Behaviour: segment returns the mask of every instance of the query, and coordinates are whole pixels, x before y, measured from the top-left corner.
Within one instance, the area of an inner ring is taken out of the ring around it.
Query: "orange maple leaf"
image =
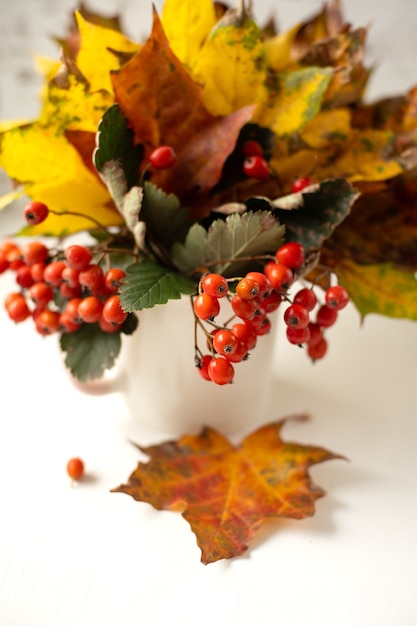
[[[152,459],[147,463],[139,463],[137,468],[131,475],[128,483],[115,488],[113,492],[126,493],[138,501],[148,502],[158,510],[182,511],[182,515],[189,523],[202,553],[201,561],[206,564],[240,555],[248,549],[251,540],[266,517],[283,517],[301,519],[314,515],[314,501],[326,493],[315,485],[309,477],[308,470],[310,466],[330,459],[345,458],[323,448],[282,441],[280,432],[289,417],[264,426],[245,437],[239,446],[234,446],[218,432],[206,427],[197,435],[185,435],[177,440],[139,449]],[[306,419],[302,414],[296,419]]]

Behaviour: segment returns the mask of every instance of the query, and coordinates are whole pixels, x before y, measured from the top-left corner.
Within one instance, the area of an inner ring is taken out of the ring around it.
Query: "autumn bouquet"
[[[30,122],[1,124],[0,163],[16,187],[2,199],[2,208],[24,194],[29,197],[22,216],[27,222],[14,238],[0,243],[0,271],[14,271],[17,289],[4,302],[10,318],[16,323],[30,318],[39,334],[59,333],[68,368],[80,381],[100,377],[118,356],[122,335],[135,333],[141,311],[187,295],[192,299],[195,329],[194,361],[202,377],[222,385],[233,381],[235,364],[246,359],[259,337],[270,330],[269,314],[281,306],[290,343],[303,346],[313,361],[324,356],[327,348],[326,332],[350,297],[362,315],[372,312],[399,317],[417,317],[415,284],[417,224],[414,200],[417,127],[416,88],[405,95],[367,105],[362,99],[370,71],[362,64],[366,29],[353,30],[344,21],[338,6],[326,5],[317,15],[281,34],[272,23],[259,27],[243,2],[235,9],[210,1],[167,0],[160,17],[154,9],[152,33],[143,44],[129,40],[117,21],[79,10],[68,36],[61,43],[60,61],[38,59],[45,78],[39,119]],[[217,321],[223,297],[232,307],[231,318]],[[289,288],[298,279],[305,281],[294,294]]]

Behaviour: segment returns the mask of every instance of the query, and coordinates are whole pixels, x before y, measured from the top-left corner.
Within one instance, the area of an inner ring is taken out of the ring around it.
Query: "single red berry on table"
[[[201,286],[203,291],[209,295],[216,298],[220,298],[224,296],[228,293],[228,283],[226,279],[221,275],[216,273],[209,273],[204,276],[201,280]]]
[[[325,327],[329,327],[333,325],[336,321],[338,316],[338,312],[334,309],[331,308],[324,304],[318,309],[316,316],[316,323],[320,326]]]
[[[266,264],[264,268],[264,272],[270,281],[274,289],[279,292],[284,292],[288,290],[292,283],[294,279],[292,270],[287,266],[282,263],[278,263],[271,260]]]
[[[343,309],[348,303],[350,299],[349,293],[347,291],[343,286],[339,285],[335,285],[327,289],[325,293],[325,300],[328,307],[337,311]]]
[[[174,150],[171,146],[160,146],[152,151],[149,157],[149,163],[156,169],[167,169],[172,168],[176,161],[176,154]]]
[[[67,472],[70,478],[75,481],[79,481],[83,477],[84,473],[84,463],[80,458],[76,457],[70,459],[67,464]]]
[[[203,292],[196,297],[193,304],[193,309],[195,314],[199,319],[206,320],[212,319],[218,315],[220,311],[220,305],[218,301],[218,298],[211,296],[207,293]]]
[[[317,303],[317,297],[313,290],[309,288],[303,288],[296,293],[293,299],[293,304],[299,304],[303,306],[310,312],[313,310]]]
[[[221,356],[212,359],[208,365],[208,372],[210,377],[213,382],[219,385],[223,385],[228,384],[232,382],[234,377],[234,368],[232,364],[225,358]]]
[[[285,310],[284,315],[284,321],[287,326],[294,328],[305,328],[309,323],[309,313],[307,309],[301,305],[297,304],[292,304]]]
[[[90,263],[92,259],[92,253],[90,249],[85,246],[81,245],[74,244],[66,248],[64,253],[66,262],[68,266],[72,269],[77,270],[84,270]]]
[[[102,312],[103,319],[110,323],[117,325],[121,324],[127,319],[128,313],[122,308],[119,296],[116,293],[108,298],[104,304]]]
[[[261,156],[247,156],[244,161],[243,166],[243,170],[246,175],[251,178],[259,180],[264,180],[269,177],[269,167],[267,161]]]
[[[31,201],[24,207],[23,211],[24,217],[27,223],[31,225],[36,225],[41,223],[47,218],[49,211],[48,207],[44,203],[35,201]]]
[[[301,178],[296,178],[292,185],[292,193],[298,193],[302,191],[304,189],[312,184],[312,181],[307,177],[299,177]]]
[[[283,264],[291,269],[297,269],[303,265],[305,258],[305,254],[304,247],[300,243],[293,241],[284,244],[278,248],[275,255],[278,262]]]

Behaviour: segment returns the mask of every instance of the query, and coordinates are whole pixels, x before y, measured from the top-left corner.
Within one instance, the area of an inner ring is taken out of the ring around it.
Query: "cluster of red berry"
[[[98,323],[104,332],[120,332],[128,314],[122,309],[117,291],[126,272],[119,268],[110,268],[105,272],[99,264],[93,262],[93,255],[88,247],[81,245],[70,245],[62,252],[53,257],[48,247],[39,241],[31,241],[21,246],[11,241],[5,241],[0,244],[0,273],[9,270],[13,271],[19,290],[8,295],[5,300],[5,308],[10,318],[15,322],[21,322],[31,317],[35,323],[36,330],[44,336],[57,332],[71,333],[77,331],[83,323]]]
[[[262,272],[252,271],[241,278],[227,279],[220,274],[208,273],[200,280],[199,293],[194,299],[193,306],[195,317],[206,335],[209,353],[203,354],[196,345],[196,362],[200,374],[204,379],[223,385],[233,382],[235,373],[233,364],[245,360],[250,352],[256,345],[258,337],[267,334],[271,328],[269,314],[278,309],[282,301],[287,304],[283,315],[286,326],[286,334],[289,342],[300,346],[305,345],[309,357],[313,360],[322,358],[327,351],[327,341],[324,336],[324,330],[335,323],[339,311],[347,305],[349,298],[347,291],[340,285],[336,285],[326,290],[324,303],[319,303],[316,294],[312,288],[301,288],[291,300],[287,292],[295,279],[295,272],[301,268],[305,261],[305,252],[303,246],[296,242],[287,242],[276,251],[275,258],[266,263]],[[233,312],[232,320],[224,325],[217,325],[214,321],[220,312],[220,300],[225,297],[229,301]],[[207,322],[214,326],[209,332],[202,322]],[[316,308],[316,315],[313,322],[311,315]],[[235,284],[235,290],[230,289]]]

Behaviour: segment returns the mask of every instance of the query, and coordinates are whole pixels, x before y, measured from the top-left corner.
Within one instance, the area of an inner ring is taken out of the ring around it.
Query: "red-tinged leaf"
[[[247,550],[252,539],[264,520],[270,517],[281,517],[301,519],[315,514],[314,502],[325,494],[324,490],[314,484],[308,473],[310,466],[325,461],[342,457],[323,448],[282,441],[281,430],[287,420],[283,419],[262,427],[247,436],[240,445],[234,446],[218,432],[206,427],[197,435],[185,435],[176,440],[149,447],[139,447],[151,460],[147,463],[140,463],[127,482],[112,491],[126,493],[138,501],[147,502],[159,510],[181,511],[183,516],[189,523],[202,553],[201,561],[205,564],[241,555]]]
[[[171,50],[158,16],[155,11],[153,29],[151,35],[142,48],[120,71],[113,72],[112,77],[116,100],[134,132],[136,143],[143,144],[146,156],[159,145],[169,145],[173,147],[177,156],[175,165],[171,169],[152,173],[152,182],[168,193],[174,193],[187,203],[207,194],[220,179],[224,162],[234,148],[241,128],[252,117],[253,107],[248,106],[227,117],[215,117],[208,112],[203,101],[202,90]]]

